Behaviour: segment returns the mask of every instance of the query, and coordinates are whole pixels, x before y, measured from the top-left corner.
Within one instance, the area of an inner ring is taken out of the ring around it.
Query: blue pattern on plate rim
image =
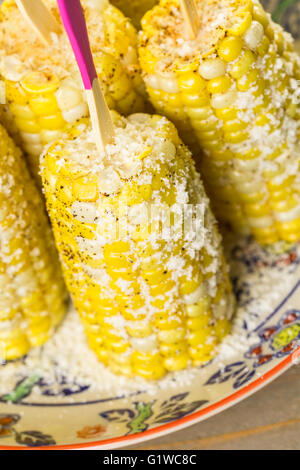
[[[19,422],[21,418],[21,414],[0,414],[0,439],[9,437],[13,437],[17,444],[29,447],[35,447],[44,446],[55,445],[56,443],[52,436],[48,434],[43,433],[39,431],[32,430],[24,431],[18,431],[15,426]]]
[[[153,405],[158,401],[154,400],[148,403],[142,402],[134,402],[135,409],[112,409],[99,414],[101,417],[110,422],[116,422],[120,423],[125,422],[126,426],[129,430],[126,435],[139,433],[148,429],[149,425],[146,421],[154,414],[152,410]],[[151,421],[151,425],[155,424],[159,425],[180,419],[200,409],[204,405],[209,403],[208,400],[198,400],[190,402],[185,401],[189,397],[189,392],[185,392],[185,393],[173,395],[167,400],[163,401],[160,405],[158,413],[155,413],[154,417]]]

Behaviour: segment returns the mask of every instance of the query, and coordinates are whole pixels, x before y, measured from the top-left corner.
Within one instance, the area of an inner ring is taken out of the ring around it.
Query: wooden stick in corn
[[[180,0],[182,12],[184,17],[185,22],[189,37],[192,40],[196,38],[199,30],[199,25],[200,23],[198,15],[197,8],[195,2],[195,0]]]
[[[179,0],[161,0],[159,4],[144,16],[140,47],[140,59],[151,100],[156,109],[170,118],[178,127],[183,137],[199,155],[198,162],[217,217],[238,233],[252,234],[260,243],[268,244],[280,241],[294,242],[300,240],[300,217],[299,168],[300,152],[299,145],[300,125],[299,94],[300,63],[291,38],[279,25],[274,23],[257,0],[208,0],[196,0],[200,21],[199,33],[196,40],[190,41],[183,39],[184,23]]]
[[[92,129],[88,120],[79,122],[70,132],[69,137],[52,145],[42,159],[42,175],[46,199],[58,247],[62,257],[67,284],[83,323],[91,347],[102,362],[110,367],[115,373],[142,377],[148,380],[158,379],[167,373],[201,365],[216,355],[216,347],[229,330],[234,309],[234,302],[218,230],[199,176],[195,169],[190,153],[180,140],[175,127],[165,117],[136,114],[126,119],[114,113],[115,141],[106,148],[107,155],[100,155],[95,145]]]
[[[100,153],[106,153],[106,145],[111,144],[113,140],[114,134],[114,130],[110,114],[105,98],[101,89],[100,82],[98,78],[93,79],[92,87],[90,90],[86,90],[89,109],[89,111],[95,135],[96,144]]]
[[[59,22],[61,33],[52,35],[53,41],[46,47],[44,43],[24,18],[14,1],[4,0],[0,7],[0,47],[3,52],[3,57],[0,62],[0,92],[2,101],[2,88],[5,92],[5,104],[14,118],[14,128],[18,130],[23,149],[28,155],[32,171],[39,182],[39,157],[45,146],[59,138],[67,127],[89,114],[88,107],[79,72],[67,37],[62,28],[56,0],[43,0],[44,4]],[[98,76],[101,80],[104,94],[109,108],[118,110],[122,114],[145,111],[146,107],[146,94],[137,57],[137,32],[129,20],[106,0],[99,2],[81,0],[87,22],[92,50]]]
[[[25,19],[47,45],[52,41],[52,33],[59,34],[61,33],[61,28],[55,18],[48,9],[47,9],[42,0],[34,0],[34,2],[31,0],[16,0],[17,5]]]
[[[0,351],[1,359],[12,360],[24,356],[33,347],[42,345],[53,333],[55,328],[62,320],[66,311],[66,292],[50,227],[42,199],[30,175],[20,151],[15,145],[2,126],[0,126],[0,174],[1,178],[0,199],[0,226],[1,230],[0,243]]]
[[[81,5],[80,0],[73,0],[72,5],[66,0],[58,0],[58,4],[61,16],[66,32],[68,36],[82,77],[84,87],[85,87],[92,125],[94,131],[96,144],[100,153],[106,153],[106,145],[112,143],[114,132],[111,116],[100,85],[92,55],[86,23],[83,10]]]

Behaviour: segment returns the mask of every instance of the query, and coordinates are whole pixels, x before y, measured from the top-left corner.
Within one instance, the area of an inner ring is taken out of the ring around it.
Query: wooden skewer
[[[16,4],[22,13],[25,18],[40,37],[46,44],[50,44],[52,40],[51,33],[61,33],[61,28],[59,24],[54,17],[51,12],[47,9],[42,0],[16,0]]]
[[[195,1],[196,0],[180,0],[182,12],[185,20],[185,24],[186,24],[189,36],[190,39],[194,39],[197,37],[199,29],[200,22]]]
[[[114,138],[114,128],[109,109],[102,91],[92,56],[85,19],[80,0],[57,0],[63,23],[73,49],[81,74],[86,92],[93,129],[95,134],[96,142],[99,152],[105,153],[106,145],[112,143]]]

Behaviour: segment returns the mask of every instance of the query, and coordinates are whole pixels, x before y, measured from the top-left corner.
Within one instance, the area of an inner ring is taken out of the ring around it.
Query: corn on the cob
[[[214,357],[216,346],[229,330],[234,304],[219,235],[199,176],[195,169],[189,152],[180,140],[174,126],[165,118],[140,113],[123,119],[115,113],[116,138],[114,144],[106,147],[107,156],[102,158],[97,155],[92,133],[87,121],[79,123],[69,138],[51,146],[42,160],[42,175],[46,198],[58,248],[62,255],[66,280],[85,327],[90,345],[103,363],[109,365],[114,372],[127,375],[138,375],[150,380],[158,379],[168,371],[184,369],[190,364],[197,366]],[[201,205],[204,214],[200,237],[188,235],[183,235],[180,208]],[[159,214],[160,209],[167,212],[166,221]]]
[[[23,148],[28,154],[34,174],[38,174],[40,154],[44,145],[59,138],[64,127],[89,114],[79,74],[68,39],[63,31],[61,35],[53,35],[53,43],[46,47],[32,29],[22,17],[20,12],[13,0],[5,0],[0,9],[0,48],[2,52],[0,63],[0,86],[2,77],[5,88],[6,100],[22,138]],[[109,4],[107,0],[82,0],[87,22],[97,72],[101,79],[109,106],[123,114],[144,111],[145,101],[145,92],[137,57],[137,34],[135,29],[119,10]],[[55,0],[44,0],[55,16],[60,21]]]
[[[30,347],[42,345],[50,336],[57,325],[61,322],[66,310],[66,294],[55,247],[47,217],[45,213],[41,196],[25,165],[21,152],[15,145],[2,126],[0,126],[0,173],[1,177],[0,198],[0,346],[1,359],[9,360],[19,358],[28,352]]]
[[[22,144],[20,136],[12,114],[9,109],[6,105],[1,105],[0,103],[0,122],[4,127],[8,133],[13,139],[16,144],[21,148]]]
[[[144,14],[154,6],[157,2],[157,0],[113,0],[110,2],[123,12],[127,17],[131,18],[133,23],[136,28],[140,28],[140,22]]]
[[[183,17],[178,0],[162,0],[159,5],[145,15],[142,24],[143,30],[140,46],[140,59],[150,97],[157,110],[166,115],[176,123],[186,141],[192,145],[203,149],[203,157],[199,156],[200,168],[217,217],[238,232],[251,233],[260,243],[267,244],[282,240],[293,242],[300,239],[300,216],[299,165],[300,151],[298,141],[300,133],[299,90],[300,69],[299,58],[294,50],[291,37],[275,24],[257,0],[196,0],[201,22],[198,37],[194,40],[186,39]]]

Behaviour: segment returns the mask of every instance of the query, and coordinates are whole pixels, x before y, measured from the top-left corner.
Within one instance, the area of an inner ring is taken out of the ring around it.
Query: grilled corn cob
[[[31,347],[43,344],[49,337],[54,329],[61,321],[65,312],[65,289],[49,224],[44,209],[41,197],[25,165],[21,152],[15,145],[2,126],[0,126],[0,173],[1,177],[0,200],[0,225],[1,229],[0,242],[0,351],[5,360],[16,359],[26,354]]]
[[[112,4],[122,11],[125,15],[132,19],[133,24],[137,28],[139,28],[141,19],[145,13],[153,7],[157,2],[156,0],[112,0]]]
[[[203,156],[198,158],[202,175],[216,215],[219,220],[228,224],[237,232],[250,233],[263,245],[281,240],[294,242],[300,239],[300,217],[299,164],[300,150],[298,141],[300,132],[299,91],[300,68],[298,55],[294,51],[292,38],[267,15],[257,0],[196,0],[201,23],[196,40],[186,39],[183,17],[178,0],[162,0],[159,5],[146,14],[142,22],[143,32],[140,45],[140,58],[151,101],[159,112],[166,115],[176,123],[186,141],[191,145],[203,149]]]
[[[0,103],[0,122],[4,127],[8,133],[13,139],[15,143],[19,146],[23,145],[22,144],[19,133],[12,114],[9,109],[6,105],[1,105]]]
[[[97,155],[94,139],[87,120],[78,124],[68,139],[52,145],[42,159],[42,176],[46,199],[59,251],[62,255],[66,281],[84,325],[90,345],[101,361],[118,374],[135,375],[151,380],[159,379],[168,371],[177,371],[191,364],[197,366],[211,359],[216,353],[216,346],[229,330],[234,307],[233,297],[217,229],[199,176],[195,169],[189,152],[179,139],[176,129],[165,117],[136,114],[125,119],[113,112],[116,129],[115,143],[106,147],[107,156],[102,158]],[[183,207],[203,207],[203,223],[200,227],[200,238],[183,235],[180,211]],[[160,210],[164,211],[165,216],[160,217]]]
[[[53,35],[53,42],[47,48],[24,19],[13,0],[5,0],[0,9],[0,48],[5,54],[0,61],[0,82],[4,81],[6,101],[13,115],[23,143],[23,149],[27,152],[34,174],[37,175],[39,170],[39,157],[44,145],[58,138],[66,126],[89,114],[79,74],[68,39],[63,31],[61,35]],[[102,81],[107,101],[110,107],[126,114],[144,110],[144,86],[140,73],[137,55],[137,35],[135,29],[119,10],[109,4],[107,0],[83,0],[82,2],[86,16],[96,68]],[[60,21],[55,0],[44,0],[55,16]]]

